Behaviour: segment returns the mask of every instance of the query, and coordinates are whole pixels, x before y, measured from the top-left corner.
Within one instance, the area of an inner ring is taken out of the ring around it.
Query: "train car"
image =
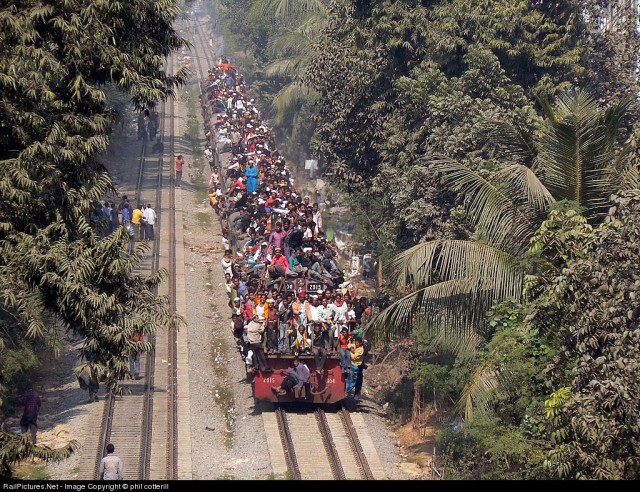
[[[272,389],[281,385],[288,368],[293,366],[293,354],[267,354],[269,364],[274,371],[270,373],[257,372],[254,378],[254,395],[257,400],[274,402],[301,402],[330,404],[342,401],[346,398],[346,382],[342,373],[339,356],[335,354],[328,355],[323,372],[319,374],[316,370],[315,360],[312,354],[302,354],[298,357],[310,368],[310,382],[305,385],[303,391],[296,393],[292,390],[285,395],[276,395]],[[321,293],[330,285],[313,279],[303,278],[282,278],[273,284],[279,292],[297,295],[303,292],[308,296]]]
[[[253,383],[254,389],[254,397],[258,400],[276,403],[291,402],[305,402],[315,404],[330,404],[340,402],[346,398],[346,382],[341,370],[339,357],[335,355],[328,355],[323,372],[317,373],[313,354],[303,354],[299,356],[300,361],[305,363],[309,367],[310,373],[310,381],[299,391],[290,390],[286,395],[278,395],[273,391],[273,387],[277,387],[281,385],[288,368],[293,366],[293,355],[278,355],[269,355],[268,359],[273,372],[256,372]]]

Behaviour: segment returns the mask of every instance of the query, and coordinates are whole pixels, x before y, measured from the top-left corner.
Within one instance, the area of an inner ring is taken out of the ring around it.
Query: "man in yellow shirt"
[[[132,214],[131,222],[133,225],[135,234],[134,238],[137,240],[141,240],[143,239],[140,234],[140,227],[141,219],[143,215],[140,204],[137,205]]]
[[[364,345],[362,339],[356,338],[353,342],[349,344],[349,349],[351,352],[351,360],[352,366],[355,366],[357,370],[355,375],[356,379],[354,390],[354,396],[358,396],[360,394],[363,382],[363,369],[365,352]]]

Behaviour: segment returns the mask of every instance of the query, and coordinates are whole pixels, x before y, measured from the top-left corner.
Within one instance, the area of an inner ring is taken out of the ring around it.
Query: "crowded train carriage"
[[[203,85],[202,103],[208,143],[204,152],[211,165],[209,188],[210,203],[222,221],[222,263],[231,316],[230,325],[257,399],[277,402],[302,401],[317,403],[333,403],[343,400],[349,393],[360,394],[366,345],[363,339],[363,327],[370,314],[366,301],[358,297],[353,285],[345,279],[339,264],[336,245],[326,237],[320,203],[299,192],[285,160],[276,147],[273,133],[262,119],[253,99],[247,93],[243,78],[223,56],[218,65],[208,71],[208,78]]]

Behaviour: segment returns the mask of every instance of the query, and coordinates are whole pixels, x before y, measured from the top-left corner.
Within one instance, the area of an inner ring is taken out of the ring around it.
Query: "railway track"
[[[171,327],[166,331],[167,340],[162,340],[163,334],[153,336],[150,341],[154,347],[153,352],[141,356],[141,379],[136,381],[125,381],[121,383],[125,391],[122,395],[107,394],[105,403],[93,478],[97,478],[101,460],[106,452],[106,444],[112,442],[116,447],[116,452],[124,462],[124,478],[132,480],[163,479],[173,479],[177,477],[177,375],[176,330]],[[172,309],[176,310],[176,284],[175,185],[173,165],[174,147],[174,123],[175,103],[172,98],[168,103],[163,104],[159,132],[161,142],[168,140],[168,158],[161,152],[157,159],[147,155],[147,141],[143,140],[139,160],[135,194],[136,200],[141,201],[144,194],[155,192],[154,210],[159,211],[162,207],[163,185],[169,185],[169,200],[167,224],[169,239],[169,299]],[[160,232],[162,228],[162,219],[158,217],[150,262],[142,264],[142,271],[151,274],[157,272],[160,265]],[[161,459],[152,453],[154,429],[159,426],[166,426],[166,438],[163,446],[166,451],[165,463],[157,463]],[[162,399],[166,398],[166,405],[154,405],[156,385],[158,378],[166,390],[166,397],[163,391]],[[166,376],[159,377],[156,371],[158,358],[168,360]],[[165,183],[166,165],[169,165],[169,181]],[[169,70],[173,70],[173,58],[168,59]],[[158,419],[165,421],[159,424]],[[168,120],[168,135],[166,125]]]
[[[177,340],[177,329],[171,325],[168,330],[169,346],[168,354],[170,363],[168,367],[168,388],[169,398],[167,411],[168,415],[167,472],[167,479],[172,480],[178,477],[178,422],[177,417],[178,409]],[[176,273],[177,269],[176,252],[176,179],[174,163],[175,155],[175,102],[172,97],[169,102],[169,160],[168,164],[170,168],[169,217],[169,273],[169,299],[171,310],[176,313],[177,303]],[[171,67],[173,62],[173,56],[169,61]],[[161,179],[164,174],[160,173]],[[161,185],[158,189],[162,189]]]
[[[355,480],[359,479],[372,480],[379,478],[372,471],[365,453],[358,437],[358,433],[347,410],[343,408],[337,413],[327,412],[319,408],[312,412],[287,412],[281,407],[277,407],[275,411],[278,428],[289,477],[296,480],[311,479]]]
[[[286,412],[283,407],[277,406],[273,412],[275,422],[271,425],[278,433],[288,477],[295,480],[310,479],[332,479],[336,480],[384,478],[384,473],[378,470],[377,477],[372,471],[358,436],[358,432],[347,410],[343,408],[337,413],[328,413],[321,409],[317,409],[313,412]],[[202,82],[206,79],[206,69],[214,66],[214,61],[210,58],[205,37],[200,24],[195,22],[193,26],[193,36],[192,41],[195,52],[193,57],[197,74]],[[224,191],[224,169],[216,151],[216,165],[218,166]],[[216,149],[215,139],[211,146]],[[272,429],[264,429],[268,434]],[[205,114],[205,119],[210,115]]]

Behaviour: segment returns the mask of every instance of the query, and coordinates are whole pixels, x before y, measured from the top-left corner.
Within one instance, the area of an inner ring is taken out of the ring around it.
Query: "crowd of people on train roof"
[[[204,82],[202,99],[207,141],[205,152],[212,170],[209,186],[210,205],[223,220],[222,245],[225,252],[221,261],[232,314],[231,328],[250,372],[270,372],[269,356],[314,354],[316,372],[322,373],[327,357],[339,357],[345,377],[353,380],[355,395],[361,391],[364,357],[363,327],[371,313],[365,297],[358,297],[354,286],[345,279],[338,263],[336,246],[326,238],[320,204],[309,196],[299,193],[285,160],[276,147],[273,133],[262,119],[253,99],[248,95],[243,77],[224,56],[217,65],[208,71],[208,79]],[[217,151],[230,152],[229,161],[218,167]]]

